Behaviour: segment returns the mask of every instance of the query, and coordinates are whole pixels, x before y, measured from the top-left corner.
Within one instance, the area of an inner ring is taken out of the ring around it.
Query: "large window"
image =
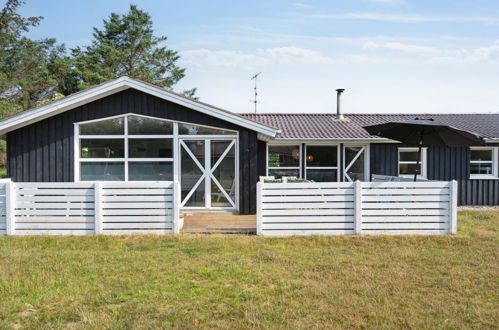
[[[399,176],[408,177],[413,177],[417,168],[418,170],[419,176],[426,178],[426,159],[427,149],[422,147],[420,163],[418,168],[418,148],[398,148],[398,172]]]
[[[283,176],[289,176],[300,177],[301,173],[300,166],[301,166],[300,157],[301,154],[300,149],[301,149],[300,145],[268,145],[268,175],[273,176],[279,178]]]
[[[491,147],[472,147],[470,151],[470,178],[480,179],[481,178],[498,178],[497,148]]]
[[[80,181],[172,181],[174,169],[174,138],[190,135],[224,136],[229,135],[237,136],[237,132],[233,131],[177,122],[137,115],[126,115],[118,117],[81,123],[77,125],[76,132],[78,153],[76,157],[78,162],[76,171]]]
[[[80,162],[79,166],[80,180],[85,181],[92,181],[96,180],[109,181],[171,181],[173,177],[173,123],[147,117],[129,115],[127,116],[80,124],[79,129]]]
[[[338,181],[338,146],[319,146],[307,145],[306,148],[305,158],[306,162],[305,167],[305,175],[306,179],[315,181],[316,182],[333,182]]]

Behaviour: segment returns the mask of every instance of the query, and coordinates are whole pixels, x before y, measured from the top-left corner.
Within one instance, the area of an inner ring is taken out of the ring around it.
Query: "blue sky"
[[[467,112],[499,112],[499,0],[378,0],[280,1],[259,0],[245,1],[205,1],[201,0],[165,1],[144,0],[131,2],[152,14],[156,34],[168,36],[167,46],[180,52],[182,58],[180,64],[187,69],[187,75],[174,89],[179,90],[196,87],[201,100],[237,112],[251,112],[252,85],[249,79],[254,73],[262,72],[259,84],[259,112],[335,112],[335,88],[346,88],[343,104],[345,112],[367,113],[384,112],[417,112],[440,113]],[[82,1],[28,0],[21,12],[26,15],[40,15],[45,17],[40,26],[30,33],[34,38],[53,37],[71,47],[91,43],[92,26],[102,27],[102,20],[112,12],[126,13],[130,2],[119,0],[88,0]]]

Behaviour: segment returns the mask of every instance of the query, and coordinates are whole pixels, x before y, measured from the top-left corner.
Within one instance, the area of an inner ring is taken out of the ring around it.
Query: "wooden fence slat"
[[[158,188],[148,189],[144,188],[136,189],[131,188],[121,189],[116,189],[118,188],[113,189],[103,188],[101,193],[105,196],[114,195],[119,195],[117,196],[124,195],[142,195],[146,196],[155,195],[173,195],[173,189],[169,188],[164,188],[160,189]]]
[[[262,192],[262,196],[286,196],[301,195],[305,196],[316,195],[322,196],[323,195],[353,195],[353,189],[349,188],[350,189],[343,189],[303,189],[287,190],[283,189],[275,190],[268,190],[264,189]]]
[[[141,217],[139,216],[159,215],[163,216],[164,215],[169,215],[173,214],[173,209],[103,209],[100,213],[104,216],[125,215],[136,216]]]
[[[265,223],[261,226],[263,230],[284,230],[307,229],[330,230],[347,229],[351,230],[355,227],[353,221],[348,223],[273,223],[269,224]]]
[[[276,209],[326,209],[345,208],[349,208],[354,209],[354,202],[329,202],[315,203],[309,202],[311,203],[304,203],[294,202],[292,203],[264,203],[261,208],[265,210]]]

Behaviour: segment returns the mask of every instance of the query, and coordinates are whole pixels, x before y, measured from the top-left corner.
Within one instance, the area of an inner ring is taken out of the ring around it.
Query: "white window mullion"
[[[211,208],[211,176],[210,178],[211,170],[211,166],[210,162],[211,158],[211,140],[207,139],[205,141],[204,139],[205,145],[205,155],[204,160],[205,164],[204,168],[205,186],[205,205],[207,208]]]
[[[79,125],[75,123],[74,128],[74,151],[75,149],[74,156],[74,180],[75,182],[79,182],[81,178],[80,177],[80,156],[81,150],[80,146]]]
[[[129,155],[128,152],[129,148],[128,143],[128,118],[126,115],[124,118],[124,130],[125,134],[124,139],[124,181],[128,181],[129,176],[128,169],[128,159]]]
[[[179,160],[180,153],[180,149],[178,134],[178,123],[174,121],[173,126],[173,177],[173,181],[175,182],[179,182],[180,158]]]

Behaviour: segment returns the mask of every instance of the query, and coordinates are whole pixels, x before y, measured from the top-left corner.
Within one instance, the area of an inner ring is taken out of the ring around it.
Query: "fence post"
[[[181,195],[180,185],[178,181],[174,181],[173,186],[173,233],[175,234],[179,234],[180,232],[180,193]]]
[[[95,222],[94,224],[95,230],[95,234],[102,234],[103,230],[102,225],[103,227],[102,216],[102,183],[100,182],[95,182],[94,187],[94,218]]]
[[[358,235],[362,234],[362,182],[358,180],[354,182],[354,234]]]
[[[256,207],[257,211],[256,216],[256,227],[257,235],[262,235],[262,183],[258,181],[257,186]]]
[[[15,199],[16,201],[15,195],[15,191],[14,182],[10,181],[10,182],[5,183],[6,199],[6,235],[16,235],[15,224]]]
[[[457,216],[458,194],[458,184],[456,180],[454,180],[450,182],[449,193],[450,194],[449,199],[449,233],[452,234],[456,234],[457,232]]]

